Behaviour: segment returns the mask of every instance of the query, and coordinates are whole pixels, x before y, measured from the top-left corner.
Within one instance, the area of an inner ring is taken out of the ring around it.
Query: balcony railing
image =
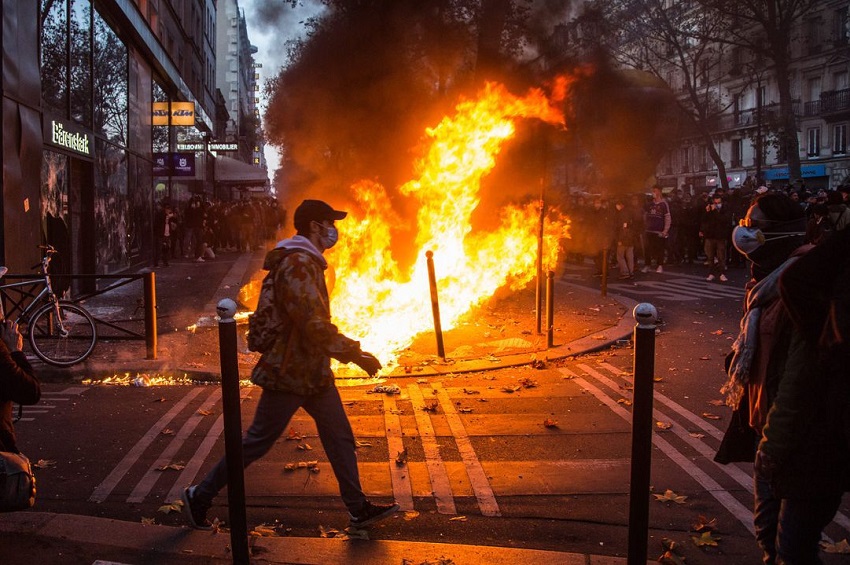
[[[850,110],[850,89],[842,89],[822,92],[819,100],[821,113],[828,114]]]

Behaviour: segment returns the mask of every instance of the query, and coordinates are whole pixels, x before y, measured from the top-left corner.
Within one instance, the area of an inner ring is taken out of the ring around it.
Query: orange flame
[[[479,202],[480,180],[495,166],[495,159],[503,144],[515,134],[515,121],[522,118],[538,119],[550,124],[564,126],[564,114],[537,88],[520,97],[512,95],[501,85],[489,82],[476,100],[461,100],[453,114],[425,133],[431,142],[425,155],[416,163],[416,177],[399,188],[402,195],[417,200],[417,231],[413,245],[420,259],[405,273],[389,252],[393,229],[400,225],[383,186],[364,179],[351,187],[364,215],[359,218],[352,214],[338,225],[343,236],[328,260],[336,274],[332,297],[332,318],[344,334],[360,339],[363,349],[374,353],[386,365],[391,363],[418,333],[434,331],[425,251],[433,251],[443,330],[451,329],[462,316],[506,285],[518,290],[532,280],[536,273],[540,203],[507,206],[500,211],[498,228],[489,232],[473,232],[470,219]],[[544,228],[544,267],[553,267],[557,260],[560,238],[567,236],[568,219],[552,213]],[[556,97],[562,96],[570,81],[563,79],[556,84]]]

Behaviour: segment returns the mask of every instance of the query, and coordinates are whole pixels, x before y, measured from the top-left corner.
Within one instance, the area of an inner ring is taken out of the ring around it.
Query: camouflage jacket
[[[334,377],[330,367],[330,357],[349,363],[362,353],[359,343],[343,335],[331,321],[328,292],[324,276],[327,262],[306,238],[297,235],[279,243],[276,248],[267,253],[263,268],[270,271],[276,268],[274,288],[274,301],[285,322],[285,328],[270,350],[262,355],[252,372],[251,381],[264,388],[304,395],[314,394],[333,385]]]

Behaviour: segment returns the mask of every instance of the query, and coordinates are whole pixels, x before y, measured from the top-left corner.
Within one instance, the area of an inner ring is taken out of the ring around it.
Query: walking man
[[[369,503],[361,487],[355,449],[355,438],[340,398],[330,366],[330,358],[358,365],[372,377],[381,369],[381,364],[374,356],[361,350],[358,342],[342,335],[331,321],[328,292],[324,276],[327,263],[322,254],[337,242],[338,234],[334,222],[348,215],[319,200],[304,200],[294,213],[295,236],[281,241],[266,255],[264,269],[274,272],[274,302],[283,324],[279,335],[269,350],[263,354],[252,372],[252,381],[263,389],[253,421],[242,440],[243,463],[246,467],[269,451],[281,435],[298,408],[303,408],[316,422],[319,436],[337,480],[343,502],[349,511],[351,527],[362,528],[393,515],[399,508],[399,504],[381,505]],[[207,514],[213,499],[227,483],[226,461],[222,458],[199,484],[186,488],[183,493],[183,511],[191,525],[198,529],[212,529]]]
[[[669,206],[663,195],[662,188],[657,185],[652,187],[653,200],[649,205],[645,214],[645,242],[646,248],[645,265],[642,272],[650,272],[652,260],[656,260],[656,273],[662,273],[667,239],[672,223],[672,218]]]

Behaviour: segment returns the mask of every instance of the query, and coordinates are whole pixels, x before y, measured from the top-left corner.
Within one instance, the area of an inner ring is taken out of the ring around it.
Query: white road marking
[[[446,468],[440,454],[438,445],[429,415],[423,410],[425,403],[420,387],[414,383],[408,386],[409,394],[418,428],[420,440],[422,444],[433,493],[436,503],[438,513],[453,515],[457,513],[451,485]]]
[[[200,411],[209,412],[221,398],[222,391],[220,387],[215,387],[197,411],[188,418],[179,431],[172,439],[167,446],[149,468],[145,474],[127,498],[128,503],[141,503],[149,493],[159,478],[163,476],[163,471],[158,470],[165,466],[174,463],[172,459],[184,444],[198,425],[205,417]]]
[[[397,413],[397,405],[393,396],[385,394],[383,398],[384,423],[389,455],[388,462],[395,500],[399,505],[401,511],[413,511],[414,507],[412,489],[410,477],[410,470],[406,458],[403,465],[397,465],[397,457],[404,449],[403,437],[400,419]]]
[[[450,398],[440,383],[432,383],[433,388],[444,412],[448,424],[451,430],[462,459],[465,465],[466,471],[483,516],[500,516],[501,514],[491,486],[463,425],[462,421],[455,409]]]
[[[151,427],[131,449],[100,485],[96,487],[88,501],[99,503],[103,502],[153,441],[172,420],[197,396],[202,392],[203,388],[197,386],[191,390]]]

